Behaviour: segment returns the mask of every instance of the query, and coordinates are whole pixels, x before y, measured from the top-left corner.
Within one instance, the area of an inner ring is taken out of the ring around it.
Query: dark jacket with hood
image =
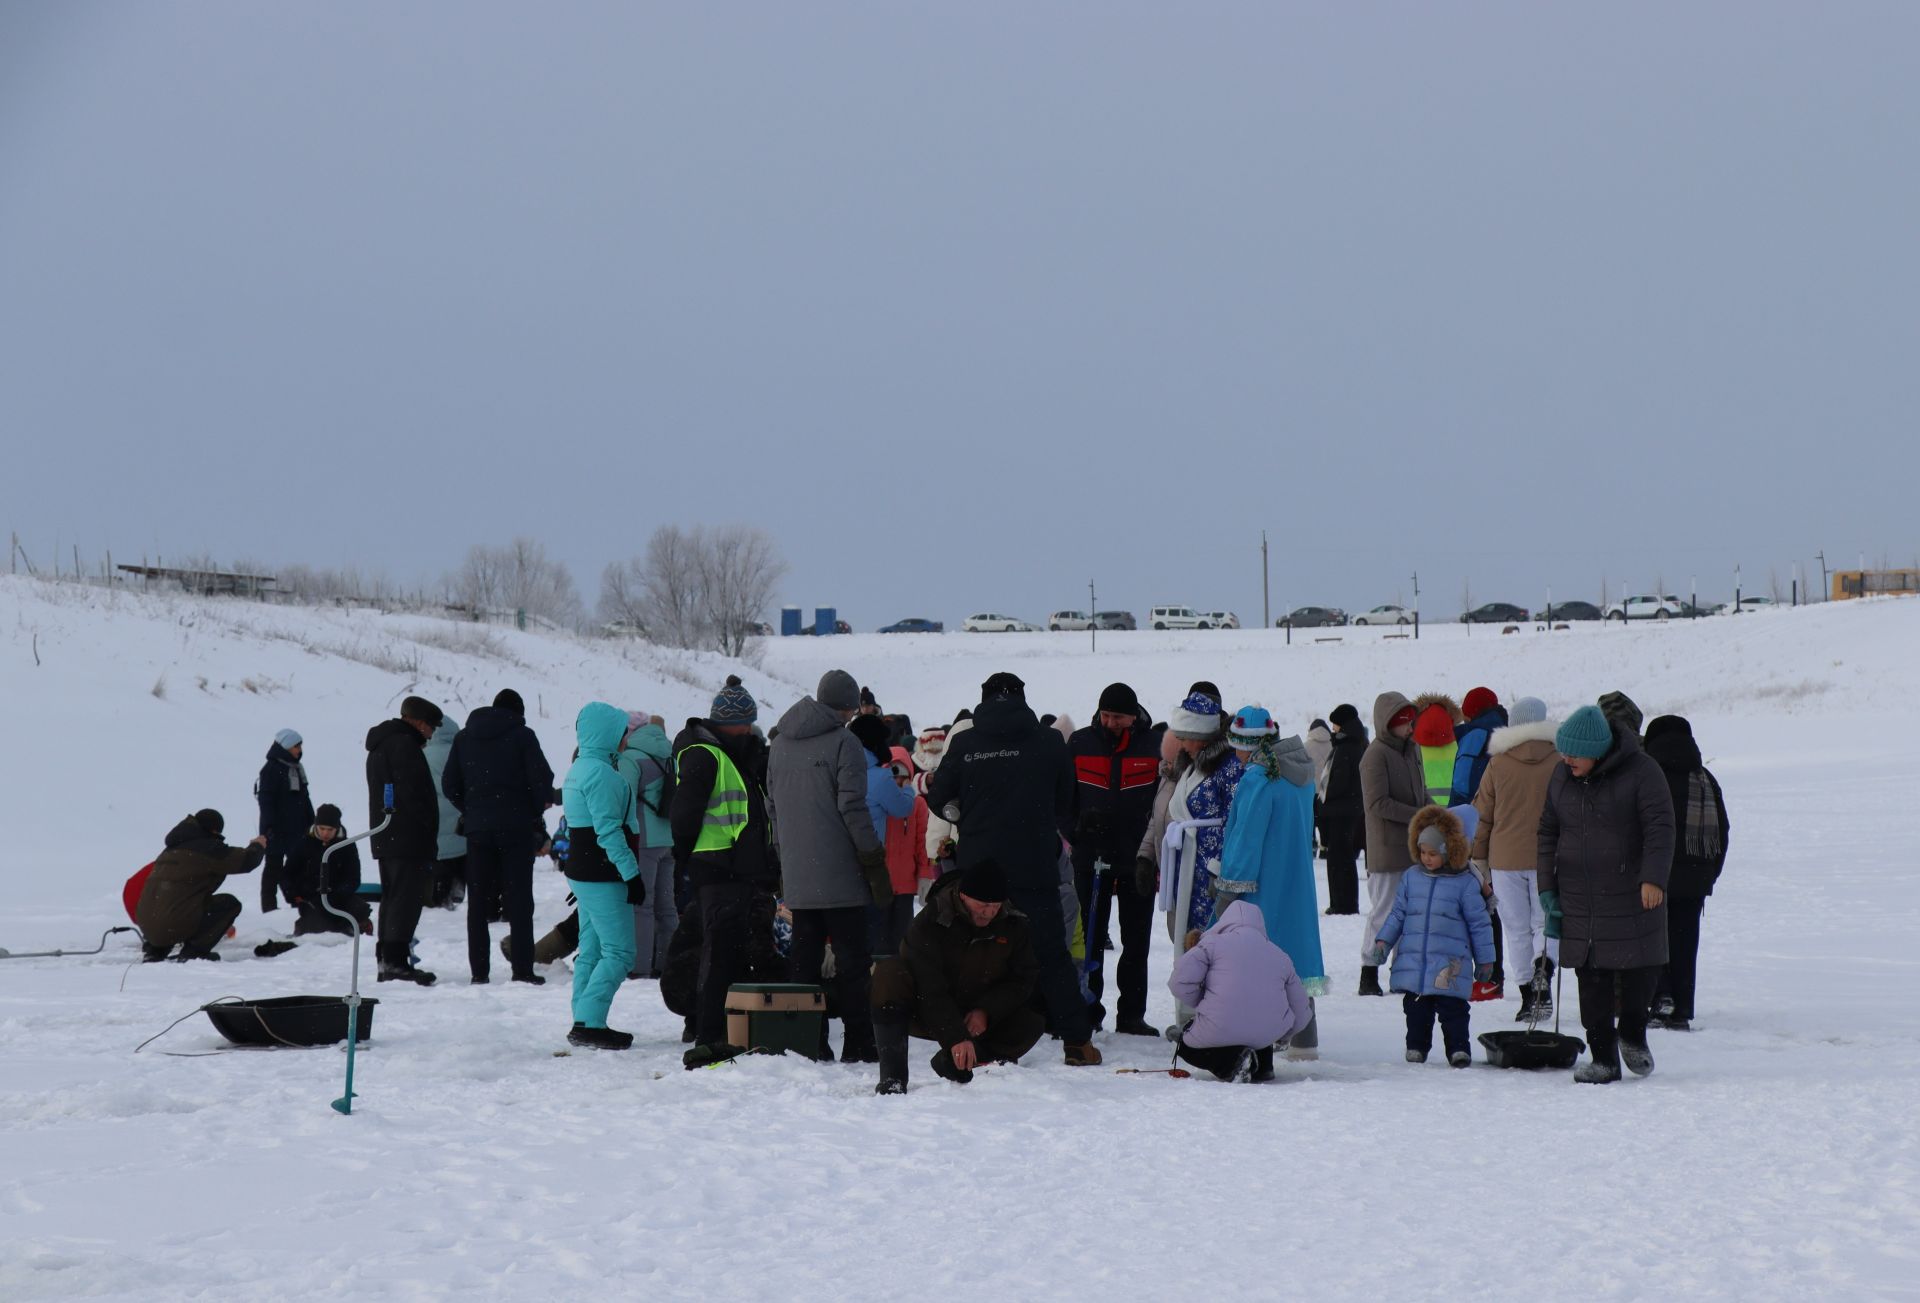
[[[256,784],[255,791],[260,813],[259,834],[266,837],[270,851],[290,855],[313,823],[314,808],[306,775],[301,762],[276,740],[270,747]]]
[[[309,832],[298,845],[288,863],[288,890],[292,896],[317,905],[323,879],[325,892],[334,897],[355,894],[362,881],[358,844],[342,844],[346,830],[340,829],[340,837],[333,845],[340,847],[329,857],[325,857],[328,846]]]
[[[754,734],[731,736],[718,733],[707,720],[690,718],[672,743],[678,781],[668,810],[675,864],[688,866],[693,887],[737,883],[771,886],[778,882],[781,871],[772,846],[771,819],[766,790],[767,749]],[[719,767],[708,748],[717,747],[735,764],[747,782],[749,820],[739,839],[726,851],[694,852]]]
[[[1116,868],[1131,865],[1153,816],[1159,778],[1164,727],[1151,727],[1143,721],[1116,737],[1097,722],[1074,732],[1067,743],[1074,776],[1071,802],[1061,830],[1073,847],[1074,868],[1089,871],[1097,858]]]
[[[916,999],[911,1030],[948,1048],[971,1038],[965,1025],[966,1014],[977,1008],[987,1014],[989,1031],[1029,1003],[1037,982],[1039,969],[1027,918],[1008,904],[985,928],[976,928],[959,897],[960,874],[949,874],[936,883],[924,906],[909,925],[899,955],[912,975]]]
[[[442,777],[442,788],[448,800],[461,812],[466,835],[522,830],[532,834],[543,830],[543,816],[554,790],[554,775],[537,738],[522,716],[501,707],[484,707],[474,711],[453,742]]]
[[[1584,780],[1574,778],[1563,760],[1552,775],[1539,828],[1538,889],[1558,892],[1562,913],[1561,962],[1568,967],[1620,970],[1662,965],[1668,960],[1666,905],[1644,910],[1641,899],[1641,885],[1669,886],[1676,832],[1672,800],[1661,768],[1643,752],[1636,734],[1613,722],[1613,747]]]
[[[1497,704],[1475,717],[1457,726],[1455,730],[1457,752],[1449,805],[1470,804],[1477,794],[1482,777],[1491,757],[1488,748],[1492,733],[1508,726],[1509,718],[1506,708]]]
[[[866,748],[835,711],[807,695],[785,712],[772,736],[768,760],[767,795],[778,814],[777,828],[785,903],[792,909],[829,909],[863,906],[873,902],[859,857],[880,855],[883,848],[867,806],[869,760]]]
[[[1385,692],[1376,699],[1373,710],[1375,735],[1361,758],[1360,771],[1366,823],[1366,862],[1368,873],[1403,870],[1413,863],[1407,851],[1407,828],[1422,806],[1428,804],[1426,784],[1418,747],[1411,738],[1394,738],[1388,725],[1394,715],[1412,704],[1399,692]]]
[[[1676,828],[1672,866],[1667,889],[1671,895],[1690,899],[1710,896],[1724,866],[1730,825],[1724,797],[1714,776],[1705,767],[1688,720],[1678,716],[1660,716],[1649,722],[1643,746],[1646,754],[1658,764],[1666,780],[1673,805]],[[1718,853],[1711,856],[1689,853],[1687,829],[1692,778],[1698,772],[1709,786],[1718,805]]]
[[[388,783],[394,788],[392,821],[383,832],[371,837],[371,854],[377,860],[432,862],[437,858],[438,842],[439,798],[424,752],[425,739],[412,723],[396,717],[372,727],[366,738],[366,773],[369,795],[369,827],[378,826],[385,817],[383,790]]]
[[[250,872],[261,864],[266,851],[259,845],[228,846],[221,835],[210,831],[191,815],[168,832],[163,852],[158,856],[136,909],[136,920],[146,945],[165,949],[189,939],[202,930],[209,901],[228,875]]]
[[[1016,890],[1056,889],[1058,882],[1060,850],[1059,824],[1072,805],[1074,774],[1061,733],[1042,724],[1023,700],[1009,695],[984,702],[974,711],[972,727],[950,739],[945,755],[929,781],[926,797],[931,810],[957,825],[957,865],[963,869],[988,858],[997,861]]]
[[[1369,744],[1369,736],[1356,711],[1344,713],[1336,711],[1331,721],[1341,729],[1333,735],[1323,798],[1323,821],[1329,826],[1362,823],[1365,810],[1360,773],[1361,760]]]

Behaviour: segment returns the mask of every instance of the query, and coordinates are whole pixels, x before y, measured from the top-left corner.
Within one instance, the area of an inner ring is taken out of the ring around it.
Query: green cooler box
[[[777,1053],[793,1052],[809,1058],[817,1058],[824,1038],[826,1000],[824,990],[814,985],[777,983],[743,984],[730,985],[726,998],[727,1043],[754,1051]]]

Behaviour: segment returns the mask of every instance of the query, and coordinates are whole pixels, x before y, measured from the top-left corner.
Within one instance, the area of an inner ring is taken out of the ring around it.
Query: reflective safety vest
[[[694,847],[695,853],[732,850],[745,830],[750,817],[748,782],[733,761],[719,748],[710,744],[694,744],[714,754],[717,772],[703,816],[702,827]],[[676,757],[676,779],[679,775],[680,759]]]

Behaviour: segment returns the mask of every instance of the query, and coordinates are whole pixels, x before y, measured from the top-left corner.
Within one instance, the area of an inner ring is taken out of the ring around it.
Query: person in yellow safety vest
[[[685,883],[688,897],[681,912],[698,911],[702,932],[700,976],[694,1023],[694,1042],[682,1060],[689,1069],[725,1059],[744,1050],[726,1043],[725,997],[729,987],[746,976],[750,902],[754,894],[774,890],[779,878],[765,791],[767,747],[754,730],[758,705],[736,675],[715,696],[707,719],[690,719],[672,744],[677,782],[669,810],[676,883]]]

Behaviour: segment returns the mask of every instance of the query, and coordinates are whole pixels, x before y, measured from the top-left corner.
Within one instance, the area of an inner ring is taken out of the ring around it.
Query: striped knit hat
[[[757,721],[757,704],[737,676],[729,676],[722,690],[714,697],[709,716],[710,721],[716,724],[740,724],[751,725]]]

